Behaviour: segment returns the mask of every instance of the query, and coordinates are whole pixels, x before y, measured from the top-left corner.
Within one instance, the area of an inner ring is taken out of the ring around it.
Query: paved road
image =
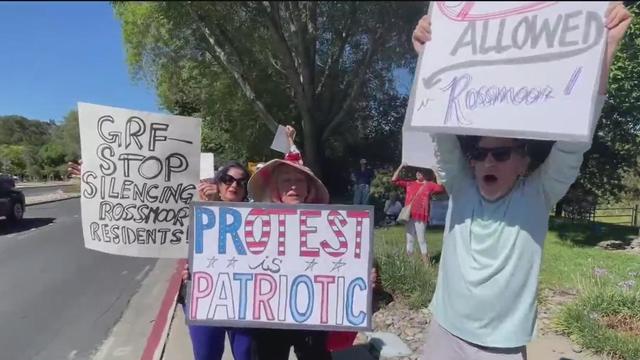
[[[80,224],[80,203],[78,198],[64,201],[29,207],[22,225],[11,228],[5,220],[0,220],[0,359],[16,360],[87,359],[107,337],[110,330],[121,316],[129,300],[136,292],[143,280],[156,263],[156,259],[142,259],[108,255],[84,249]]]
[[[38,196],[54,193],[69,187],[64,185],[58,185],[56,186],[34,187],[20,188],[18,185],[18,189],[24,193],[25,197]]]

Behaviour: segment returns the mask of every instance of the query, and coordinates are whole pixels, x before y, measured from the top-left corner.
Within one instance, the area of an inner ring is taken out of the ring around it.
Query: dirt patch
[[[640,337],[640,318],[626,314],[621,314],[617,315],[612,315],[604,316],[600,319],[600,323],[608,328],[617,332],[623,333],[634,337]]]

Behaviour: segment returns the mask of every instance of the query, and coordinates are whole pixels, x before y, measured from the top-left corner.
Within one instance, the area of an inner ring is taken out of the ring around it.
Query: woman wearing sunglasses
[[[405,207],[410,206],[410,220],[405,223],[406,247],[407,256],[412,256],[414,248],[414,242],[417,237],[424,265],[429,265],[429,259],[427,243],[425,236],[426,227],[429,219],[430,201],[432,195],[439,193],[444,192],[444,188],[435,181],[435,176],[432,170],[426,169],[416,168],[415,176],[415,180],[401,179],[399,177],[401,171],[407,164],[403,162],[398,168],[393,175],[391,180],[394,185],[405,188],[406,192]]]
[[[228,334],[234,359],[239,360],[251,360],[251,338],[249,330],[240,328],[228,329],[213,326],[189,325],[189,331],[195,360],[221,360],[224,350],[225,333]],[[247,201],[247,182],[250,176],[248,170],[238,162],[232,161],[220,169],[212,179],[207,179],[200,182],[198,189],[200,200],[207,201],[242,202]],[[190,276],[187,267],[183,273],[183,280],[187,280]],[[185,282],[183,282],[183,292]]]
[[[201,200],[210,201],[241,202],[246,201],[247,197],[246,185],[250,176],[248,170],[238,162],[232,161],[220,169],[213,178],[202,180],[198,186],[198,192]]]

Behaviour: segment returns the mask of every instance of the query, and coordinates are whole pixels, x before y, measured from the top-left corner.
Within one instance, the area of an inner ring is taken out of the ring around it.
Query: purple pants
[[[194,360],[221,360],[224,351],[225,333],[229,333],[229,338],[234,359],[239,360],[251,360],[251,334],[249,329],[235,329],[210,326],[194,325],[188,326],[193,348]],[[186,311],[186,305],[182,307]]]

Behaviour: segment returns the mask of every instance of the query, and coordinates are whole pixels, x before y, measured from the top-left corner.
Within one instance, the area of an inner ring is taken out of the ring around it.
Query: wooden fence
[[[563,209],[563,217],[573,221],[588,222],[601,222],[613,224],[623,225],[638,226],[638,214],[639,206],[637,205],[631,207],[618,207],[578,206],[568,206]]]

